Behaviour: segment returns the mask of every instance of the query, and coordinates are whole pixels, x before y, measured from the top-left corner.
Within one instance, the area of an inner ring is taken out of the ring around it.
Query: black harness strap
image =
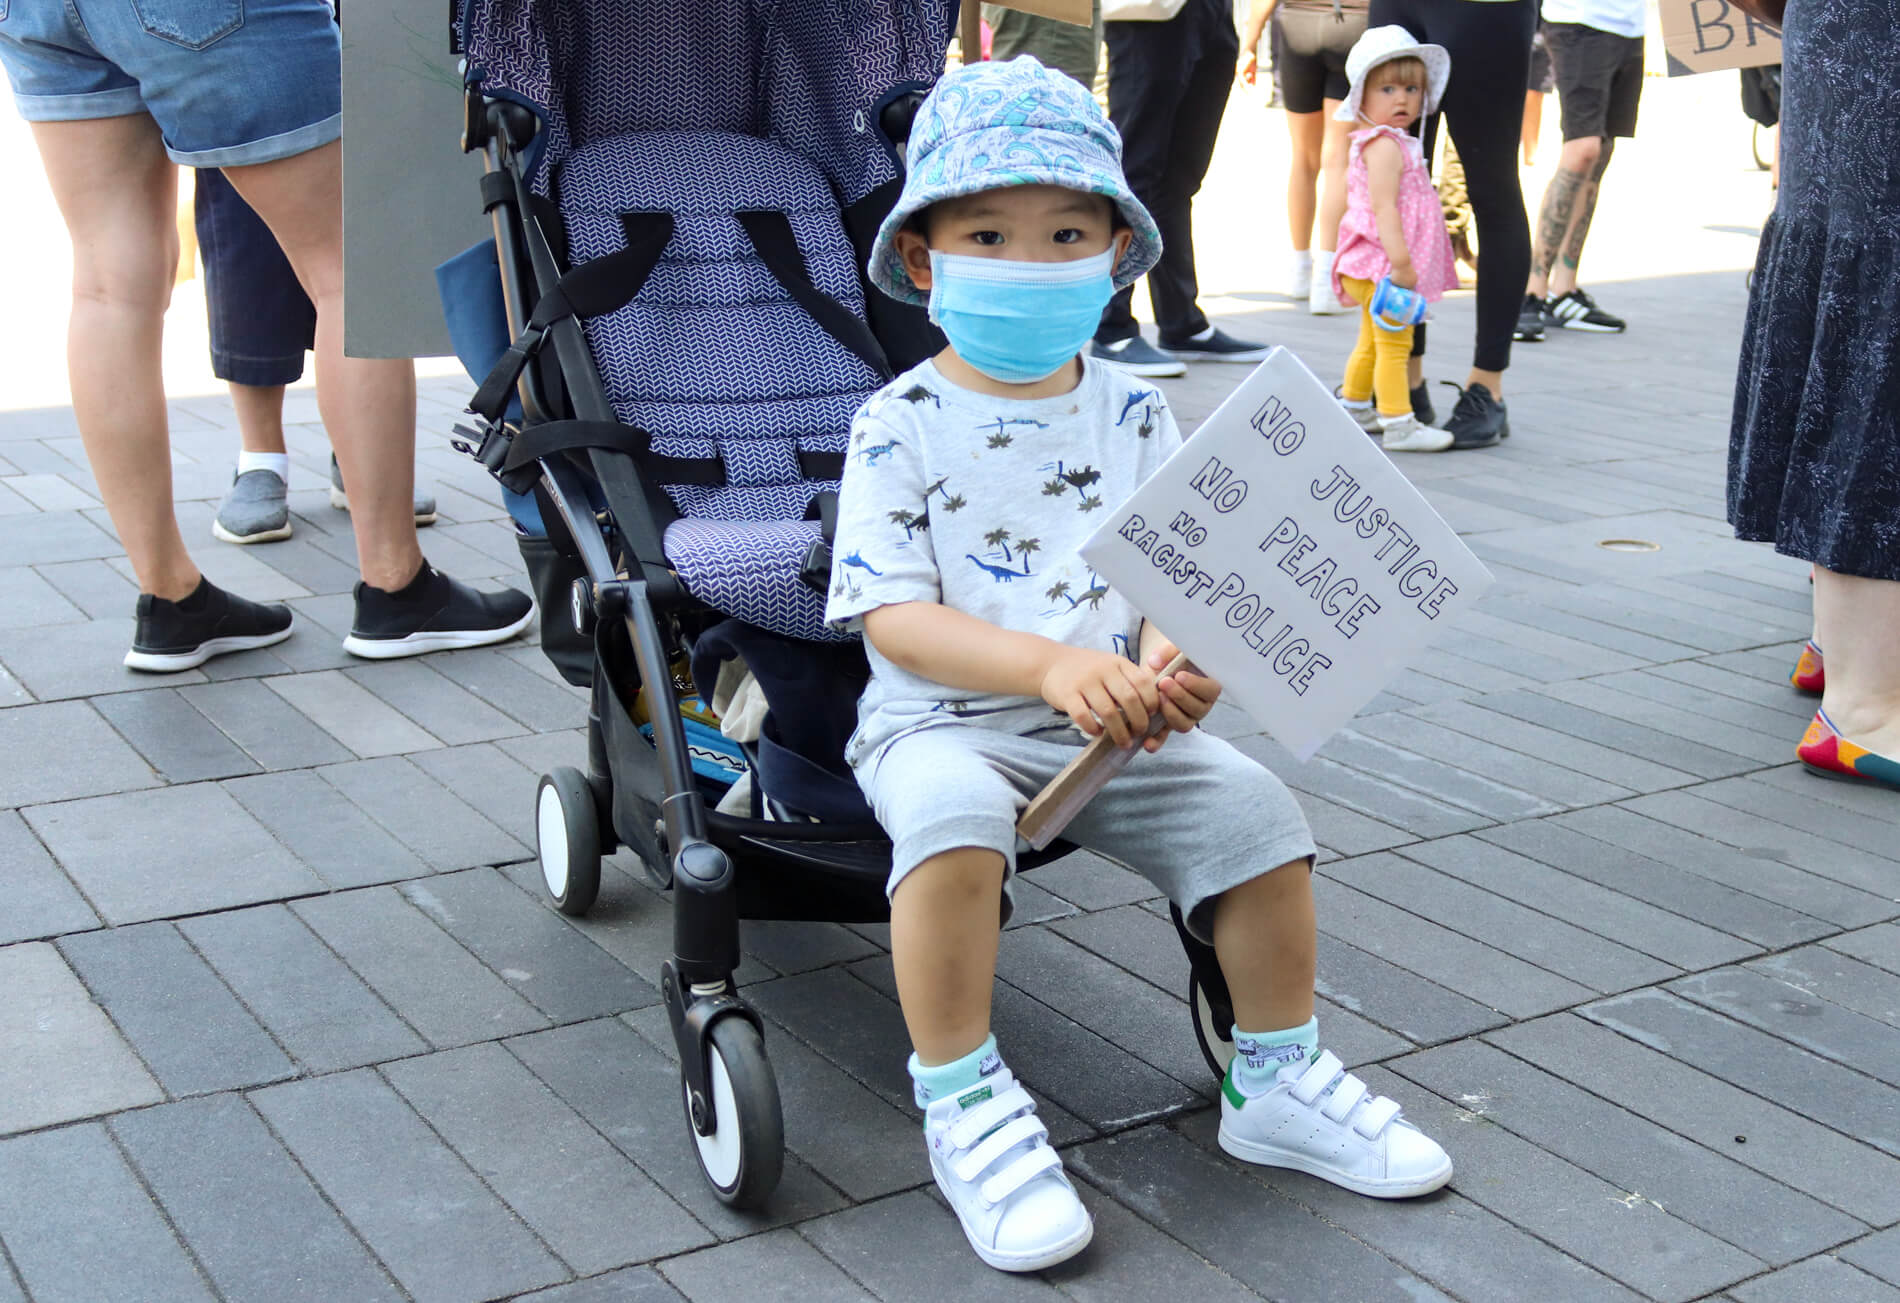
[[[810,451],[801,449],[796,454],[801,476],[804,480],[840,480],[844,471],[845,454],[841,452]]]
[[[570,270],[541,295],[524,330],[495,365],[470,402],[468,410],[492,422],[500,419],[519,377],[540,346],[549,325],[568,316],[594,317],[615,311],[634,298],[657,263],[672,234],[675,221],[669,212],[631,212],[620,215],[629,242],[623,250],[590,260]]]
[[[540,459],[568,451],[601,448],[628,454],[649,477],[662,484],[687,484],[720,487],[727,482],[722,458],[679,458],[653,453],[650,434],[645,430],[613,422],[576,420],[561,420],[528,428],[515,436],[501,470],[505,476],[522,470],[538,476],[532,469]]]
[[[778,210],[736,211],[735,217],[774,279],[831,337],[863,361],[880,377],[888,380],[895,375],[885,354],[866,322],[816,286],[794,236],[788,215]]]

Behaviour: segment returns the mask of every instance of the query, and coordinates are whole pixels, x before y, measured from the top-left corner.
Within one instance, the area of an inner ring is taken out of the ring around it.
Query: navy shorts
[[[203,266],[212,372],[221,380],[251,386],[280,386],[294,383],[302,377],[305,352],[314,346],[315,310],[270,230],[217,169],[200,169],[195,176],[195,225]]]

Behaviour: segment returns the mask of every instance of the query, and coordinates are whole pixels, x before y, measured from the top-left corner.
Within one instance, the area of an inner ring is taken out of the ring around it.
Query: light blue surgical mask
[[[1078,354],[1095,334],[1102,312],[1113,293],[1112,269],[1117,251],[1112,247],[1099,255],[1074,261],[1026,262],[930,251],[932,286],[929,297],[929,318],[942,329],[960,358],[982,374],[1004,383],[1027,384],[1047,378]]]

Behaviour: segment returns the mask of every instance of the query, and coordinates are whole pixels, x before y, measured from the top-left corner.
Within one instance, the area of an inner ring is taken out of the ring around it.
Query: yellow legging
[[[1413,326],[1394,332],[1374,324],[1369,307],[1375,288],[1374,282],[1342,275],[1340,279],[1348,294],[1361,305],[1361,321],[1358,339],[1349,357],[1341,389],[1342,397],[1355,403],[1376,397],[1377,410],[1382,417],[1397,417],[1412,413],[1408,376],[1408,364],[1414,336]]]

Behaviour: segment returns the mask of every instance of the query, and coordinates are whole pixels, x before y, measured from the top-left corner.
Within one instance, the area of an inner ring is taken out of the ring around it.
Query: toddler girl
[[[1450,58],[1443,46],[1419,43],[1402,27],[1390,25],[1367,30],[1348,55],[1349,92],[1336,117],[1359,124],[1351,136],[1347,176],[1348,201],[1333,269],[1335,294],[1361,306],[1361,328],[1340,388],[1344,404],[1369,434],[1381,434],[1388,451],[1437,452],[1452,445],[1451,433],[1422,424],[1413,414],[1407,375],[1415,324],[1423,318],[1425,305],[1457,286],[1454,257],[1438,198],[1426,170],[1419,140],[1407,130],[1436,108],[1449,78]]]

